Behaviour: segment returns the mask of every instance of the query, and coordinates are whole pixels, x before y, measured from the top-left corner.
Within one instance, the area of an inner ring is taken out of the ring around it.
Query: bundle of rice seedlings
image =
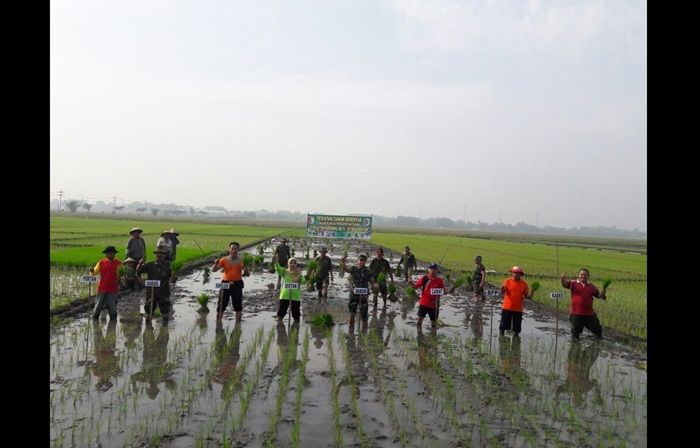
[[[307,281],[307,291],[315,291],[315,287],[316,277],[315,272],[318,266],[318,260],[311,260],[307,265],[307,273],[305,277]]]
[[[264,260],[264,256],[262,255],[258,255],[253,257],[253,262],[254,266],[258,267],[261,266]]]
[[[602,281],[602,289],[607,289],[607,287],[611,284],[612,280],[611,278],[607,278]]]
[[[465,285],[470,285],[470,278],[468,274],[463,274],[456,279],[454,285],[450,288],[449,292],[452,293],[458,288],[459,288]]]
[[[532,283],[531,290],[532,295],[539,289],[540,285],[541,284],[537,281],[535,281]]]
[[[246,269],[250,269],[252,267],[254,260],[254,256],[249,253],[243,253],[242,258],[243,264]]]
[[[414,288],[410,286],[407,286],[404,291],[405,291],[406,295],[410,297],[414,297],[416,296],[416,292]]]
[[[209,300],[209,296],[205,293],[201,293],[196,299],[199,304],[200,304],[200,308],[196,311],[201,312],[209,312],[209,310],[207,306]]]
[[[401,276],[403,271],[402,270],[402,266],[400,265],[396,267],[395,274],[397,276]]]
[[[327,313],[322,313],[315,316],[311,318],[310,322],[314,325],[325,327],[330,327],[334,325],[334,323],[332,315]]]
[[[376,280],[379,284],[387,282],[386,281],[386,276],[384,272],[380,272],[382,273],[379,273]]]
[[[388,285],[388,299],[392,302],[396,302],[397,300],[396,296],[395,294],[397,289],[396,285],[392,283]]]

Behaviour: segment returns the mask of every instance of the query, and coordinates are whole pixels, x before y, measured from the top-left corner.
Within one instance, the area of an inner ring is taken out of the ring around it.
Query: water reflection
[[[152,325],[147,324],[143,334],[143,359],[142,370],[131,375],[131,379],[133,383],[140,382],[147,384],[146,394],[152,400],[156,398],[160,391],[159,385],[162,381],[168,390],[174,390],[177,386],[175,381],[171,378],[175,365],[171,363],[167,363],[167,347],[169,339],[169,330],[166,325],[162,325],[159,329],[157,338]]]
[[[103,335],[100,322],[93,322],[94,345],[95,361],[90,368],[91,372],[98,379],[95,387],[103,392],[109,389],[114,385],[111,381],[112,376],[118,375],[121,371],[119,364],[119,360],[116,354],[116,320],[110,320]]]
[[[229,336],[224,329],[222,322],[218,321],[216,325],[214,347],[214,365],[211,372],[211,381],[222,385],[221,397],[226,400],[230,397],[232,392],[240,387],[240,378],[235,374],[237,369],[237,364],[240,358],[241,321],[236,322]]]
[[[574,407],[580,407],[585,401],[585,397],[593,388],[594,392],[593,401],[597,404],[602,404],[603,402],[600,389],[595,380],[590,379],[590,371],[599,356],[599,343],[594,343],[585,347],[579,342],[572,342],[567,357],[567,377],[563,384],[557,385],[556,392],[557,397],[562,392],[570,394],[572,403]]]
[[[513,335],[512,337],[503,335],[498,337],[499,345],[499,371],[504,375],[514,381],[518,380],[519,381],[525,380],[527,376],[521,365],[521,337]]]

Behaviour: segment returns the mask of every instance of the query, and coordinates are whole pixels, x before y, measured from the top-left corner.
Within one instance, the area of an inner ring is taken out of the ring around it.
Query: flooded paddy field
[[[301,322],[277,324],[277,275],[260,268],[244,279],[243,320],[236,324],[230,305],[220,326],[215,321],[220,271],[206,279],[200,268],[180,277],[171,289],[174,315],[168,322],[156,317],[151,325],[144,322],[143,292],[122,295],[117,322],[111,323],[105,315],[94,323],[86,313],[51,327],[50,425],[51,447],[115,447],[334,446],[418,447],[471,446],[540,447],[553,446],[647,446],[646,352],[643,344],[635,344],[606,331],[601,342],[585,331],[579,343],[570,341],[569,323],[527,303],[520,337],[499,335],[500,304],[492,301],[475,302],[470,293],[458,291],[442,298],[439,319],[445,324],[433,332],[427,318],[422,329],[417,329],[417,299],[404,295],[405,282],[397,277],[397,302],[370,304],[368,326],[348,327],[348,275],[340,278],[336,267],[345,249],[353,263],[359,253],[375,253],[373,244],[335,242],[328,252],[337,270],[327,303],[320,303],[315,292],[303,291]],[[307,322],[318,313],[331,313],[336,324],[328,330]],[[210,296],[209,313],[199,313],[196,299],[202,292]],[[270,260],[275,241],[264,249],[265,260]],[[395,266],[399,254],[385,251]],[[304,264],[301,246],[296,246],[297,258]],[[257,246],[245,251],[258,254]]]

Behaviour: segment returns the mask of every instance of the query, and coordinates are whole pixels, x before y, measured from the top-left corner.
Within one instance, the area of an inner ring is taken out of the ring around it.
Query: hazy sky
[[[646,5],[644,1],[593,1],[303,0],[271,1],[51,0],[51,198],[61,189],[71,197],[105,198],[116,196],[118,204],[142,200],[244,210],[268,209],[337,214],[355,213],[444,217],[474,221],[536,224],[569,227],[598,225],[647,230],[647,109]]]

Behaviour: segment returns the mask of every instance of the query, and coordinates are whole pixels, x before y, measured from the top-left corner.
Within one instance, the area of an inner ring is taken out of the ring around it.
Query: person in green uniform
[[[285,316],[291,302],[291,313],[294,321],[299,321],[300,317],[301,291],[300,285],[307,281],[302,275],[302,271],[297,267],[297,260],[294,258],[290,258],[286,269],[275,261],[275,269],[277,273],[282,279],[282,284],[279,296],[279,306],[277,314],[277,319],[280,323]]]

